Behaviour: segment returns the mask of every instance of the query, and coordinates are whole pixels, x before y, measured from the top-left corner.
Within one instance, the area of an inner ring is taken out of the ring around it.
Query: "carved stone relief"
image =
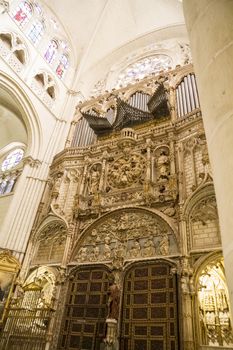
[[[89,175],[87,181],[88,193],[89,195],[93,195],[97,193],[99,191],[99,187],[101,174],[101,164],[95,164],[90,168],[89,173]]]
[[[156,179],[160,181],[167,181],[169,177],[170,173],[170,167],[169,150],[166,148],[160,148],[156,153],[157,157],[156,162],[156,171],[157,169]]]
[[[130,187],[133,185],[142,185],[145,175],[145,159],[138,154],[132,154],[130,155],[124,155],[115,160],[109,168],[107,180],[108,184],[110,188],[108,189],[122,189]]]
[[[166,256],[178,253],[178,248],[175,236],[170,227],[163,220],[151,213],[142,211],[135,212],[134,209],[118,213],[107,218],[86,234],[81,246],[73,258],[80,262],[103,261],[113,261],[114,266],[123,264],[125,259],[146,258],[161,255]]]

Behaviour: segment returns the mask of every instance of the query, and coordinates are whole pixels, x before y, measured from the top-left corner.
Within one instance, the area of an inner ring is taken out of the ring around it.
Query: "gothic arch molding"
[[[215,195],[213,183],[211,182],[207,182],[202,185],[199,186],[187,199],[184,205],[183,213],[183,217],[184,219],[188,219],[189,216],[195,205],[202,199],[210,196],[214,196]]]
[[[10,99],[11,105],[14,100],[13,108],[15,106],[18,110],[22,118],[27,130],[28,136],[28,144],[26,156],[30,156],[35,159],[40,158],[40,153],[42,138],[42,132],[38,116],[32,104],[29,100],[25,93],[24,93],[20,87],[17,82],[1,71],[0,72],[0,88],[2,88],[5,95]]]
[[[138,258],[142,257],[147,258],[153,257],[157,255],[175,255],[179,254],[179,242],[177,230],[171,219],[164,214],[155,209],[147,209],[140,207],[134,208],[126,208],[118,209],[104,215],[95,221],[83,231],[71,254],[71,258],[70,262],[78,261],[85,264],[89,258],[91,262],[98,261],[99,256],[102,256],[101,261],[111,261],[113,257],[113,266],[118,265],[120,260],[123,262],[126,252],[128,255],[128,259]]]

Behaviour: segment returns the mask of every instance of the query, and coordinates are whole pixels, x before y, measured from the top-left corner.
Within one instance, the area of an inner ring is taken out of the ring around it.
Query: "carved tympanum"
[[[114,215],[109,216],[96,225],[95,228],[86,233],[85,237],[81,245],[74,256],[74,259],[80,262],[105,261],[111,261],[114,266],[118,268],[123,265],[125,259],[133,259],[146,258],[160,255],[167,256],[178,251],[176,239],[170,228],[162,219],[151,213],[141,210],[137,212],[131,210],[118,212]]]

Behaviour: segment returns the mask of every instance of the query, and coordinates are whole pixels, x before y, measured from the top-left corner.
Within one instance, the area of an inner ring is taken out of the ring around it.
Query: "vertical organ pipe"
[[[182,98],[181,83],[178,87],[178,91],[180,104],[181,118],[184,114],[183,103]]]
[[[187,76],[183,78],[183,79],[178,86],[177,85],[176,91],[177,109],[178,117],[182,117],[191,112],[195,109],[200,107],[197,88],[195,76],[194,74],[188,74]]]
[[[183,107],[184,111],[184,115],[187,114],[187,109],[185,96],[184,81],[182,81],[181,86],[182,95]]]
[[[190,113],[191,111],[191,106],[189,94],[189,90],[188,81],[187,77],[185,77],[184,80],[185,94],[187,106],[187,112]]]
[[[188,81],[190,95],[191,111],[195,109],[195,104],[193,92],[191,77],[190,73],[187,77]]]
[[[178,117],[181,117],[180,105],[179,96],[179,92],[177,88],[176,90],[176,95],[177,107],[177,111]]]

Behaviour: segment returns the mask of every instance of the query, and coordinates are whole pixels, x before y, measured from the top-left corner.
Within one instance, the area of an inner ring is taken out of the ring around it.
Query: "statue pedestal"
[[[106,337],[104,341],[105,343],[105,349],[108,350],[117,350],[119,349],[117,337],[117,321],[116,319],[108,318],[106,321],[107,328]]]

